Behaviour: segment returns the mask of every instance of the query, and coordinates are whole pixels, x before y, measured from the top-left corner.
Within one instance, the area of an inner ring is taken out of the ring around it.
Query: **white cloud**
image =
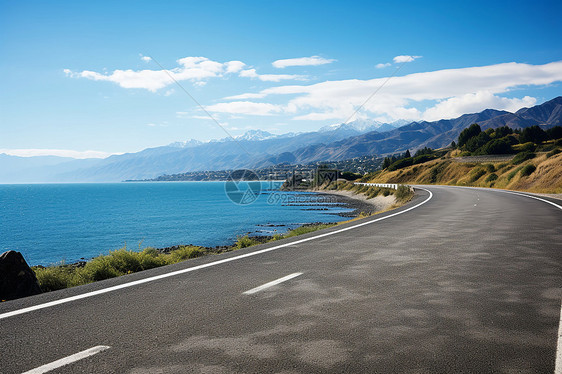
[[[143,60],[143,61],[148,63],[148,62],[152,61],[152,58],[148,56],[139,55],[141,56],[141,60]]]
[[[380,63],[375,66],[375,67],[379,69],[384,68],[392,65],[389,63]]]
[[[240,61],[230,61],[226,63],[226,72],[229,73],[237,73],[243,69],[246,65],[246,64]]]
[[[249,78],[256,78],[262,81],[273,82],[278,82],[282,80],[306,80],[306,77],[301,75],[276,74],[258,74],[255,69],[248,69],[240,71],[239,76]]]
[[[130,69],[125,70],[117,69],[110,73],[102,73],[86,70],[79,72],[74,72],[69,69],[63,70],[66,75],[73,78],[84,78],[97,81],[107,81],[119,84],[122,88],[141,88],[154,92],[167,86],[174,84],[174,80],[179,81],[191,81],[195,84],[200,85],[204,85],[206,79],[221,77],[227,74],[238,72],[245,65],[239,61],[231,61],[223,63],[210,60],[204,57],[186,57],[177,60],[178,67],[168,70],[150,70],[146,69],[137,71]]]
[[[447,99],[428,109],[423,114],[423,118],[430,121],[445,118],[454,118],[466,113],[472,113],[479,112],[488,108],[493,108],[499,110],[504,110],[514,112],[523,107],[529,107],[536,104],[536,99],[525,95],[522,99],[500,97],[495,95],[488,91],[480,91],[475,93],[471,93]]]
[[[271,65],[277,68],[283,68],[297,66],[314,66],[328,64],[333,62],[337,60],[331,59],[326,59],[322,57],[318,56],[312,56],[310,57],[306,57],[286,59],[282,59],[274,61]]]
[[[220,103],[212,105],[205,107],[205,109],[212,112],[216,112],[234,114],[256,115],[261,116],[273,115],[282,111],[282,107],[278,105],[267,103],[260,103],[245,101],[237,101],[233,102],[225,103]]]
[[[394,63],[401,63],[410,62],[415,61],[413,60],[423,57],[421,56],[416,56],[402,55],[398,55],[400,56],[395,56],[393,59]]]
[[[388,120],[407,119],[412,120],[446,118],[452,118],[467,112],[475,112],[488,108],[505,109],[511,111],[533,104],[535,99],[529,97],[510,99],[499,96],[520,86],[540,86],[562,81],[562,61],[540,65],[533,65],[518,63],[507,63],[484,66],[441,70],[394,77],[387,82],[387,78],[364,80],[355,79],[336,81],[327,81],[310,85],[290,85],[267,88],[257,93],[263,98],[273,95],[293,95],[283,107],[283,113],[296,115],[297,119],[319,120],[328,119],[346,120],[363,102],[386,82],[385,86],[373,97],[361,111],[377,117],[383,117]]]
[[[110,153],[106,152],[89,150],[85,151],[66,150],[60,149],[0,149],[0,153],[4,153],[8,155],[23,157],[46,156],[51,156],[68,157],[77,159],[94,158],[105,158],[117,154],[122,154],[120,153]]]
[[[266,94],[260,93],[246,93],[242,94],[226,97],[222,99],[227,100],[239,100],[254,99],[258,99],[262,98],[266,96]]]
[[[213,118],[206,115],[194,115],[190,117],[194,119],[207,120],[216,120],[216,118]]]

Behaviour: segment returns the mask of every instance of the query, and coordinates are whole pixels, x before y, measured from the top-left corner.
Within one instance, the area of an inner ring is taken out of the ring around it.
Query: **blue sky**
[[[0,1],[0,152],[23,155],[50,154],[77,156],[130,152],[192,138],[203,140],[226,137],[226,133],[205,114],[170,78],[170,74],[235,137],[252,128],[278,133],[312,131],[326,125],[346,121],[375,90],[381,89],[354,117],[384,121],[452,118],[464,113],[491,108],[511,110],[538,104],[562,94],[562,28],[559,18],[562,8],[559,1],[454,2],[300,1],[168,1],[158,2]]]

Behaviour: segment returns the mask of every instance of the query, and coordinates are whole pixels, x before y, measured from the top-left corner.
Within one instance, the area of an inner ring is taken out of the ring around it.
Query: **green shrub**
[[[443,162],[433,166],[430,170],[430,183],[436,183],[440,174],[444,171],[447,165],[447,162]]]
[[[486,170],[485,169],[477,168],[479,169],[475,169],[471,174],[471,178],[470,176],[469,182],[472,183],[476,181],[486,174]]]
[[[532,164],[528,164],[521,169],[521,176],[523,176],[523,177],[531,175],[536,169],[536,167]]]
[[[532,159],[537,156],[535,155],[537,154],[530,152],[519,152],[511,161],[511,163],[515,165],[521,164],[523,162],[527,160]]]
[[[397,200],[401,201],[405,201],[409,199],[413,195],[409,187],[404,185],[399,185],[395,193],[395,196]]]
[[[527,143],[522,143],[518,148],[519,152],[533,152],[535,151],[537,147],[536,146],[533,142],[525,142]]]
[[[546,157],[549,158],[555,155],[560,153],[561,151],[562,153],[562,150],[560,149],[555,149],[553,150],[548,153],[547,153]]]
[[[383,192],[383,196],[386,197],[390,195],[391,193],[388,189],[384,189]]]
[[[422,154],[413,158],[413,164],[419,164],[424,163],[431,160],[435,159],[435,156],[427,154]]]
[[[282,236],[285,238],[293,237],[296,236],[312,232],[326,228],[334,226],[336,224],[316,224],[312,225],[304,225],[290,231],[284,235]]]
[[[388,168],[389,171],[392,171],[400,169],[413,165],[413,159],[410,157],[406,157],[408,158],[405,158],[398,160],[390,165]]]
[[[62,265],[60,266],[38,267],[33,267],[32,270],[34,271],[41,289],[44,292],[48,292],[57,290],[67,288],[72,286],[73,272],[72,267]]]
[[[243,236],[240,236],[235,244],[235,247],[238,249],[244,248],[258,244],[260,243],[254,239],[251,238],[247,235]]]
[[[367,192],[367,198],[370,199],[375,197],[381,192],[381,188],[377,187],[371,187]]]
[[[486,179],[486,182],[490,182],[494,181],[498,179],[498,175],[494,173],[490,174]]]
[[[522,168],[522,166],[518,167],[512,171],[508,174],[507,179],[509,182]]]
[[[484,164],[486,165],[482,165],[486,168],[487,172],[492,173],[496,171],[496,170],[493,164]]]
[[[177,263],[189,259],[199,257],[205,254],[205,253],[201,247],[189,246],[183,246],[178,249],[171,252],[167,258],[167,264]]]

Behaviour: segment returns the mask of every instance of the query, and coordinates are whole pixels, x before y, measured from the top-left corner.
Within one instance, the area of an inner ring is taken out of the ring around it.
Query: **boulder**
[[[10,300],[42,293],[35,274],[28,265],[20,252],[11,250],[0,254],[0,300]]]

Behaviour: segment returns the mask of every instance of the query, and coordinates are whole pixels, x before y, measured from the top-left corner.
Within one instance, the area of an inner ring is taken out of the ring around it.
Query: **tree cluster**
[[[513,145],[529,143],[540,144],[545,141],[562,138],[562,127],[558,126],[545,130],[536,125],[525,128],[523,130],[517,129],[512,129],[507,126],[500,127],[495,129],[488,129],[483,132],[478,124],[473,124],[465,129],[459,134],[457,147],[474,155],[507,154],[514,153]]]

